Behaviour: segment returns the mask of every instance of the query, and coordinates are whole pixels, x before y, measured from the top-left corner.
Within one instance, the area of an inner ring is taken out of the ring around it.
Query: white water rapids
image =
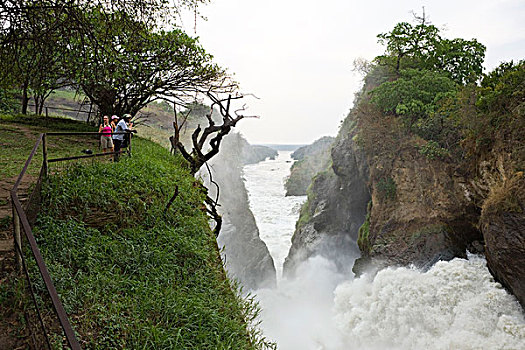
[[[244,175],[251,208],[260,231],[260,236],[266,243],[274,259],[278,273],[278,288],[256,291],[262,310],[262,330],[268,339],[276,341],[280,350],[376,350],[383,349],[406,350],[506,349],[525,350],[525,320],[523,312],[515,298],[507,293],[491,276],[482,257],[470,256],[468,260],[456,259],[449,262],[439,262],[426,272],[408,268],[390,268],[380,271],[373,277],[365,275],[357,279],[339,274],[333,263],[321,257],[312,258],[300,266],[295,280],[281,279],[282,265],[289,249],[300,205],[306,197],[284,197],[283,184],[291,165],[289,152],[280,152],[279,158],[244,167]]]

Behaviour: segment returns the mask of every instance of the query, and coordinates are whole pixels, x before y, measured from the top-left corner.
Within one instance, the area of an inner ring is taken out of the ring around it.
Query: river
[[[490,275],[483,257],[470,255],[468,259],[457,259],[447,262],[439,262],[426,272],[411,268],[387,268],[372,276],[365,275],[357,279],[350,275],[341,275],[333,263],[321,257],[311,258],[299,267],[294,280],[282,278],[282,265],[289,249],[300,206],[306,197],[284,197],[284,179],[289,174],[291,163],[290,152],[279,152],[277,159],[265,161],[244,167],[244,177],[251,208],[260,231],[260,236],[267,245],[276,265],[278,284],[277,288],[255,291],[262,308],[261,319],[261,328],[267,338],[276,342],[280,350],[368,350],[391,349],[395,350],[444,349],[502,349],[525,350],[525,320],[523,311],[514,297],[507,293]]]

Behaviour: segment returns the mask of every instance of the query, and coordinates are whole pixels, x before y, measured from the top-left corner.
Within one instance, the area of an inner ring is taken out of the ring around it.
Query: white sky
[[[250,108],[245,114],[259,114],[261,119],[248,119],[240,121],[237,128],[252,144],[271,143],[294,144],[310,143],[322,136],[337,134],[340,122],[347,114],[353,102],[353,95],[361,87],[361,77],[352,71],[354,59],[360,57],[370,60],[384,51],[377,41],[376,35],[391,30],[396,23],[403,21],[412,22],[411,10],[420,13],[423,5],[430,22],[442,29],[442,35],[448,38],[476,39],[487,46],[485,68],[492,69],[503,61],[525,59],[525,0],[393,0],[389,1],[367,0],[212,0],[211,4],[201,7],[200,11],[208,20],[197,20],[197,33],[204,48],[213,55],[215,62],[227,69],[240,84],[242,92],[255,94],[261,99],[245,98]],[[184,18],[184,29],[193,36],[194,23],[193,17]]]

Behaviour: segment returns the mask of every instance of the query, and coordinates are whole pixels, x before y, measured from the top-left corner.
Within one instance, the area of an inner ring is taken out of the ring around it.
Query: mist
[[[277,288],[259,290],[255,292],[262,308],[261,325],[264,335],[278,344],[278,348],[283,350],[302,349],[308,350],[329,349],[340,349],[343,345],[343,335],[338,329],[333,312],[335,288],[347,278],[338,272],[335,264],[325,258],[318,256],[308,260],[298,267],[295,278],[291,279],[286,278],[280,281]]]
[[[319,256],[311,258],[299,266],[295,278],[282,280],[276,288],[255,291],[262,308],[262,331],[267,338],[276,341],[280,350],[313,349],[340,350],[357,349],[362,350],[479,349],[522,349],[525,342],[525,320],[522,311],[514,297],[504,290],[500,284],[494,281],[487,268],[484,257],[470,255],[468,259],[457,259],[439,262],[426,272],[410,267],[387,268],[374,275],[365,274],[359,278],[339,273],[335,263]]]

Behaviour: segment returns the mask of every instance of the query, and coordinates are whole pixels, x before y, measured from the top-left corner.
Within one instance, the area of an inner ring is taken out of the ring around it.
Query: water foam
[[[525,349],[525,321],[523,313],[516,300],[503,289],[500,284],[495,282],[487,269],[485,259],[471,255],[468,260],[462,259],[455,259],[449,262],[439,262],[425,273],[409,268],[388,268],[377,273],[375,277],[365,276],[339,285],[335,291],[334,309],[337,326],[345,338],[344,342],[356,349],[510,349]]]
[[[389,268],[378,272],[376,276],[364,275],[357,279],[339,274],[333,263],[321,257],[311,258],[299,267],[294,280],[282,279],[276,288],[256,291],[262,307],[262,329],[266,337],[276,341],[280,350],[424,350],[486,350],[525,350],[525,321],[523,312],[515,298],[507,293],[491,276],[482,257],[469,256],[469,259],[455,259],[449,262],[439,262],[426,272],[408,268]],[[289,154],[281,154],[277,160],[263,162],[245,168],[246,185],[250,194],[250,204],[263,238],[267,243],[279,271],[289,247],[297,212],[282,201],[284,197],[283,179],[289,170]]]
[[[503,289],[491,276],[482,257],[472,256],[467,259],[455,259],[449,262],[439,262],[426,273],[410,268],[389,268],[379,271],[375,277],[364,275],[360,278],[344,281],[344,277],[337,272],[334,264],[321,257],[312,258],[299,267],[296,280],[283,279],[277,289],[264,289],[256,292],[262,307],[262,329],[265,335],[276,342],[280,350],[402,350],[423,349],[438,350],[525,349],[525,318],[517,300]]]

